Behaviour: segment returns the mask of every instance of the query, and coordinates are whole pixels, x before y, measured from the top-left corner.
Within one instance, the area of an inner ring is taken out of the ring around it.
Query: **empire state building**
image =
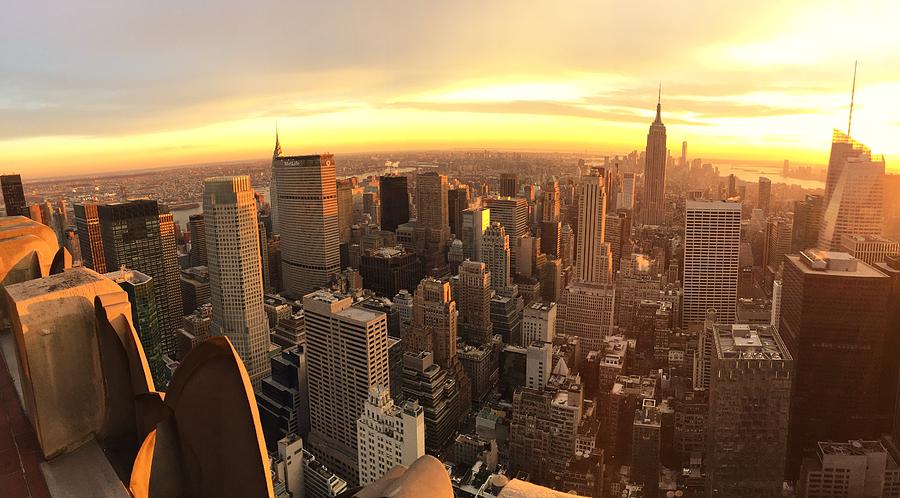
[[[661,119],[661,109],[660,100],[658,99],[655,119],[649,129],[645,154],[644,193],[642,203],[641,218],[643,225],[664,225],[666,216],[665,200],[666,133],[666,129]]]

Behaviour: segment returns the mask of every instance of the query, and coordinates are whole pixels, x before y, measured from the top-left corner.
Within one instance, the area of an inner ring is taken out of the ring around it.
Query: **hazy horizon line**
[[[69,175],[40,175],[32,177],[22,177],[23,184],[94,178],[104,178],[194,167],[204,168],[225,165],[266,161],[271,160],[267,156],[256,158],[245,158],[222,161],[209,161],[189,163],[162,164],[127,170],[98,170]],[[624,153],[608,153],[592,150],[564,149],[516,148],[477,147],[426,148],[408,149],[377,149],[349,152],[311,152],[307,154],[332,154],[336,156],[351,156],[371,154],[401,153],[443,152],[466,151],[515,152],[533,154],[577,154],[581,152],[592,158],[610,156],[625,156],[634,151],[640,152],[640,148]],[[726,161],[737,164],[762,164],[779,165],[784,161],[779,159],[739,159],[719,157],[701,158],[705,162],[719,162]],[[817,168],[827,168],[827,163],[801,162],[795,164]],[[22,174],[15,172],[4,172],[3,174]],[[887,175],[900,173],[893,173],[886,171]]]

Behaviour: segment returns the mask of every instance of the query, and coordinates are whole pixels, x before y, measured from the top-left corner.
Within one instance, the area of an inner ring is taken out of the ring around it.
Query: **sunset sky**
[[[892,1],[566,1],[266,1],[190,0],[153,2],[33,0],[8,3],[0,17],[0,170],[28,178],[224,160],[263,159],[271,152],[276,118],[286,154],[459,147],[576,150],[588,153],[622,153],[642,148],[655,107],[658,82],[662,82],[663,115],[673,155],[687,139],[691,156],[777,160],[817,164],[826,162],[832,127],[845,130],[854,59],[860,60],[853,136],[886,156],[888,170],[900,170],[900,2]]]

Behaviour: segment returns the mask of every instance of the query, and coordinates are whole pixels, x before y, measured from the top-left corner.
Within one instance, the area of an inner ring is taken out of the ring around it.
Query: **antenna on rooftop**
[[[847,135],[850,136],[852,120],[853,109],[855,96],[855,89],[856,79],[858,60],[854,62],[854,71],[852,88],[848,122],[848,128]]]

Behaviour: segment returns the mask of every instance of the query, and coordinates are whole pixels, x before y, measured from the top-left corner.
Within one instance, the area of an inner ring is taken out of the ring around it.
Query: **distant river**
[[[750,165],[734,165],[721,162],[715,162],[714,164],[719,170],[721,176],[726,177],[731,174],[744,181],[749,182],[757,182],[760,176],[764,176],[770,179],[773,184],[782,183],[799,185],[804,188],[813,189],[825,187],[825,182],[820,180],[804,179],[782,176],[782,167],[778,166]]]

